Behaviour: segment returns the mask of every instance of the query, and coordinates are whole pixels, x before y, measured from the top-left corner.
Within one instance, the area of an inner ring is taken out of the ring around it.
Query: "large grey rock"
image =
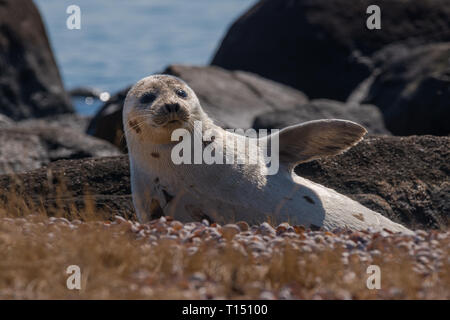
[[[15,120],[73,112],[72,106],[65,92],[55,60],[51,50],[44,26],[38,11],[31,0],[1,0],[0,5],[0,113],[4,114]]]
[[[366,95],[361,100],[365,103],[371,103],[377,105],[382,110],[387,128],[394,134],[399,135],[424,134],[443,135],[450,135],[450,42],[417,47],[411,50],[382,50],[378,55],[380,60],[384,61],[368,90]]]
[[[174,75],[186,81],[196,93],[205,111],[218,124],[225,128],[240,128],[244,129],[251,128],[255,117],[260,114],[278,110],[288,110],[304,104],[308,101],[307,97],[299,91],[283,85],[246,72],[232,72],[216,67],[207,67],[174,65],[167,68],[163,73]],[[123,102],[127,93],[128,87],[114,96],[105,104],[89,125],[88,133],[111,142],[125,150],[125,142],[123,138],[122,115]]]
[[[422,136],[398,137],[383,137],[371,136],[342,155],[299,165],[296,169],[297,174],[347,195],[355,200],[395,221],[413,228],[440,228],[444,229],[450,227],[450,182],[448,178],[450,173],[450,137]]]
[[[0,114],[0,128],[4,128],[13,126],[14,125],[14,121],[8,117],[4,115]]]
[[[51,163],[46,167],[25,173],[10,175],[0,175],[0,203],[13,210],[21,210],[22,202],[12,202],[8,199],[23,199],[27,206],[43,206],[48,214],[71,214],[72,217],[82,211],[85,217],[91,218],[97,216],[108,218],[117,215],[121,215],[128,218],[134,216],[134,211],[130,194],[129,165],[127,156],[120,156],[75,160],[64,160]]]
[[[27,127],[13,126],[6,128],[0,128],[0,173],[22,172],[38,168],[55,161],[63,159],[77,159],[91,157],[97,157],[117,155],[120,153],[116,147],[105,141],[92,137],[74,129],[48,125],[49,126],[29,125]]]
[[[234,22],[224,38],[211,63],[231,70],[246,70],[291,86],[304,92],[311,98],[327,98],[345,101],[354,88],[371,74],[373,67],[372,55],[388,44],[399,42],[415,45],[440,41],[450,41],[450,8],[448,0],[429,0],[425,1],[409,0],[398,1],[386,0],[360,0],[356,1],[344,0],[261,0]],[[367,7],[374,4],[381,7],[382,30],[370,30],[366,28]]]
[[[35,118],[18,121],[16,124],[19,127],[27,128],[36,127],[45,127],[49,126],[54,127],[61,127],[68,128],[84,133],[93,117],[78,114],[74,113],[75,114],[61,114],[53,116],[49,116],[41,118]]]
[[[292,125],[312,120],[325,119],[342,119],[354,121],[362,125],[367,129],[369,133],[378,134],[389,134],[389,131],[385,128],[382,115],[378,108],[372,105],[345,104],[340,102],[330,100],[321,99],[314,100],[290,110],[272,112],[263,114],[256,117],[253,126],[256,129],[280,129]]]
[[[263,113],[280,110],[288,110],[304,104],[308,101],[307,97],[301,92],[289,87],[247,72],[237,71],[231,72],[218,67],[196,67],[192,66],[172,65],[163,72],[180,77],[186,81],[196,93],[200,100],[204,109],[211,118],[217,123],[225,128],[239,128],[246,129],[252,126],[255,116]]]

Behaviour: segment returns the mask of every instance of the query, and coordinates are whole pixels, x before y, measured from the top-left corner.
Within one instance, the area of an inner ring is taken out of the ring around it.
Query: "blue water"
[[[255,0],[78,0],[33,0],[38,6],[44,19],[66,89],[82,86],[90,86],[113,93],[152,73],[164,70],[167,65],[176,63],[201,65],[208,64],[230,24],[241,14],[257,1]],[[67,7],[74,4],[81,8],[81,30],[70,30],[66,28]],[[101,103],[87,105],[77,100],[75,104],[77,111],[83,114],[93,114]]]

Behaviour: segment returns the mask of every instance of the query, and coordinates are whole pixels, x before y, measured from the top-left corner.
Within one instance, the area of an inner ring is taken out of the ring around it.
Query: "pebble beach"
[[[22,218],[4,217],[0,219],[0,252],[6,253],[0,264],[0,286],[7,289],[0,291],[0,298],[57,298],[72,299],[87,298],[112,299],[117,298],[156,299],[449,299],[450,264],[450,235],[448,231],[430,231],[416,230],[414,235],[394,234],[386,230],[381,232],[338,230],[329,231],[309,229],[284,223],[274,227],[267,223],[251,226],[244,222],[224,225],[210,224],[206,221],[195,223],[184,223],[165,217],[143,224],[117,216],[110,221],[83,221],[30,215]],[[79,265],[84,276],[81,290],[75,292],[67,290],[65,269],[72,264]],[[377,265],[381,271],[380,289],[369,289],[367,284],[370,274],[367,270],[370,265]]]

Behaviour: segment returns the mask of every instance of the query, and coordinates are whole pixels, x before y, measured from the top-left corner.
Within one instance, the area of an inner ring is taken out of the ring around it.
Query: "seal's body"
[[[239,143],[248,143],[250,138],[226,131],[219,127],[204,113],[194,92],[182,81],[174,76],[156,75],[142,79],[129,92],[125,101],[123,120],[130,158],[132,195],[138,218],[144,222],[162,215],[170,215],[181,221],[208,219],[220,223],[226,223],[242,220],[252,223],[260,223],[265,221],[284,222],[328,229],[341,228],[360,230],[371,228],[377,230],[384,228],[394,231],[410,232],[409,230],[337,192],[296,175],[293,171],[296,164],[342,153],[360,141],[366,132],[364,128],[353,122],[341,120],[325,120],[313,121],[283,129],[276,136],[279,142],[280,168],[276,174],[268,174],[265,151],[273,136],[258,138],[258,148],[239,153],[227,143],[231,139]],[[204,148],[214,149],[216,158],[226,159],[232,155],[238,157],[232,164],[190,164],[175,164],[173,160],[173,150],[178,141],[172,141],[172,133],[177,129],[184,129],[194,137],[199,134],[194,129],[194,121],[202,121],[201,136],[206,132],[215,139],[202,144]],[[236,160],[241,157],[254,159],[250,162]]]

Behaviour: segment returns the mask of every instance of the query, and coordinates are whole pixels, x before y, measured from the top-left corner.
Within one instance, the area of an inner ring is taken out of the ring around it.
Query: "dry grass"
[[[220,226],[207,226],[200,224],[182,224],[167,219],[144,225],[118,218],[111,222],[97,218],[94,207],[87,205],[85,212],[77,212],[75,217],[62,214],[71,219],[49,217],[43,208],[28,203],[19,197],[11,197],[0,213],[0,299],[207,299],[211,298],[226,299],[290,298],[299,299],[450,299],[450,271],[449,264],[450,236],[448,232],[422,232],[415,236],[341,232],[314,232],[297,228],[292,232],[265,235],[257,228],[236,235],[225,233]],[[82,290],[68,290],[66,286],[66,268],[70,265],[79,265],[82,273]],[[380,266],[382,274],[380,290],[370,290],[366,287],[367,267],[370,263]],[[364,244],[364,249],[347,249],[345,242],[352,239],[355,244]],[[428,260],[419,259],[421,249]]]

